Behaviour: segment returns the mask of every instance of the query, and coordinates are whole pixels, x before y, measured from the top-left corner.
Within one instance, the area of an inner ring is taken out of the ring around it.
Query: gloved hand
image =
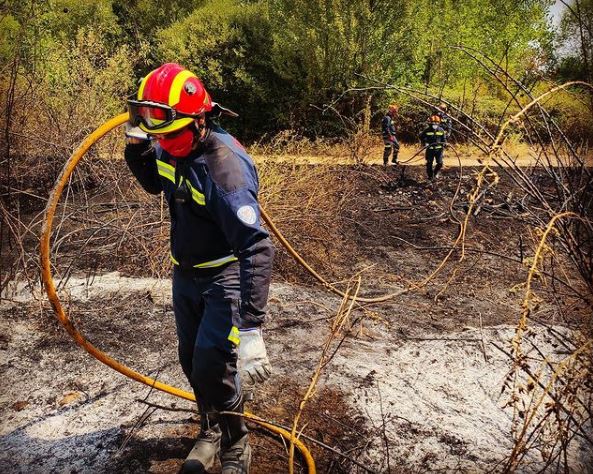
[[[258,383],[261,383],[268,379],[271,374],[271,366],[267,354],[261,330],[260,328],[247,329],[239,330],[239,336],[240,338],[238,368],[240,373],[242,383],[246,386],[252,386]]]
[[[138,127],[133,127],[128,121],[125,125],[125,135],[127,138],[128,143],[136,144],[149,139],[148,135]]]

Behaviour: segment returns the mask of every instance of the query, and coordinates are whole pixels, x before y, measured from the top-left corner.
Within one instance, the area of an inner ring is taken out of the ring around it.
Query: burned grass
[[[298,165],[271,163],[260,168],[264,204],[282,231],[309,263],[340,286],[354,274],[362,276],[361,295],[379,295],[395,288],[411,288],[408,293],[379,306],[356,309],[364,317],[303,414],[305,433],[369,462],[375,469],[443,469],[442,456],[463,462],[493,467],[502,454],[486,459],[470,446],[477,435],[468,428],[460,431],[456,411],[472,421],[474,414],[463,410],[464,398],[431,370],[450,371],[469,358],[480,378],[493,369],[488,365],[474,367],[482,352],[493,358],[477,328],[499,327],[493,342],[504,348],[510,339],[508,325],[516,324],[533,248],[537,242],[536,223],[525,211],[531,204],[503,174],[497,187],[487,190],[473,208],[468,223],[463,260],[460,246],[453,250],[447,264],[425,284],[419,284],[436,269],[449,252],[468,207],[468,194],[473,189],[477,169],[448,169],[441,180],[426,184],[422,167],[405,167]],[[135,428],[146,409],[137,399],[146,397],[146,390],[101,367],[76,348],[54,320],[49,307],[16,305],[1,314],[8,336],[0,341],[0,348],[11,356],[2,369],[14,387],[7,391],[1,409],[9,414],[2,439],[10,454],[18,451],[21,441],[50,438],[51,443],[36,443],[45,467],[52,465],[48,457],[69,450],[79,457],[121,472],[170,472],[178,467],[197,429],[192,414],[156,411]],[[170,304],[161,302],[163,291],[137,291],[131,297],[112,290],[94,293],[95,276],[115,269],[128,276],[168,276],[167,252],[168,226],[166,209],[126,180],[116,193],[104,189],[105,181],[72,188],[64,205],[54,243],[57,273],[64,278],[62,285],[68,295],[76,279],[86,281],[89,290],[65,297],[71,316],[93,343],[131,366],[167,382],[183,386],[185,382],[177,367],[173,317]],[[280,371],[252,411],[289,426],[312,370],[337,301],[310,287],[313,281],[278,244],[274,281],[278,282],[270,300],[269,349]],[[559,325],[582,330],[590,320],[587,303],[574,292],[582,291],[568,260],[559,253],[547,256],[533,285],[539,300],[530,315],[531,324]],[[283,472],[288,458],[283,446],[263,435],[255,438],[258,472]],[[427,386],[419,403],[423,413],[445,413],[451,423],[445,429],[412,417],[416,409],[397,395]],[[357,472],[349,461],[309,443],[319,464],[330,472]],[[84,394],[70,406],[74,415],[87,420],[91,432],[69,417],[69,429],[57,423],[65,412],[59,401],[70,400],[71,392]],[[420,381],[405,369],[417,364],[435,380]],[[394,382],[384,369],[396,360],[401,376]],[[436,369],[430,351],[439,351],[446,364]],[[49,371],[36,381],[22,380],[22,373],[34,373]],[[503,437],[488,434],[506,450],[510,432]],[[34,239],[24,244],[32,262],[35,254]],[[512,360],[504,353],[499,359],[498,373]],[[20,334],[18,328],[25,321],[33,338]],[[539,185],[552,191],[553,181],[543,177]],[[150,394],[150,399],[171,406],[171,400]],[[534,343],[553,352],[555,341]],[[133,280],[115,282],[110,288],[126,288]],[[490,394],[499,389],[503,375],[488,388]],[[434,401],[444,390],[448,407]],[[486,415],[475,421],[487,431]],[[22,466],[34,466],[22,453]],[[36,394],[25,398],[18,394],[32,390]],[[377,407],[381,399],[386,403],[381,412]],[[463,350],[456,346],[468,338]],[[584,365],[573,370],[581,374]]]

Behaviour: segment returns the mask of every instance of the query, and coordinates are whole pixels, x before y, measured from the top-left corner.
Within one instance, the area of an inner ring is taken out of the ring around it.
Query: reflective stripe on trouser
[[[196,264],[191,267],[198,269],[211,268],[215,268],[226,264],[227,263],[233,262],[239,259],[233,255],[228,256],[217,259]],[[170,256],[171,260],[174,265],[180,265],[179,261],[173,257],[172,253]]]
[[[219,411],[227,410],[238,402],[241,390],[239,376],[237,369],[237,340],[236,336],[239,319],[240,284],[238,264],[230,264],[211,276],[193,276],[176,267],[173,274],[173,307],[175,315],[180,363],[199,401]]]
[[[437,173],[439,172],[443,165],[443,148],[433,149],[429,147],[426,151],[426,168],[428,177],[431,178]],[[433,163],[436,158],[436,165],[433,171]]]

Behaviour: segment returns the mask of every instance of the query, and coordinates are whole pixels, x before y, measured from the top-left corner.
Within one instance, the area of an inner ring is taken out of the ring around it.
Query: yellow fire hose
[[[50,259],[50,238],[54,216],[61,194],[76,166],[92,145],[113,129],[128,121],[128,114],[124,113],[113,118],[91,133],[74,152],[65,165],[59,178],[49,197],[46,209],[41,238],[41,254],[42,276],[47,294],[58,319],[75,341],[93,357],[117,371],[130,378],[162,391],[188,400],[195,401],[194,394],[163,383],[141,374],[120,363],[91,344],[75,327],[64,310],[57,294],[52,274]],[[316,474],[316,469],[314,460],[306,446],[297,437],[293,438],[290,432],[270,424],[248,412],[244,412],[245,417],[268,430],[280,435],[288,441],[293,443],[301,453],[306,463],[309,474]]]

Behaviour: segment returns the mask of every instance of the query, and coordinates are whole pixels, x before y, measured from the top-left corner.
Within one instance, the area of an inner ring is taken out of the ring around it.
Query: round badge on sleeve
[[[246,224],[251,225],[255,224],[257,219],[257,215],[255,210],[251,205],[245,205],[240,207],[237,211],[237,215],[240,220]]]

